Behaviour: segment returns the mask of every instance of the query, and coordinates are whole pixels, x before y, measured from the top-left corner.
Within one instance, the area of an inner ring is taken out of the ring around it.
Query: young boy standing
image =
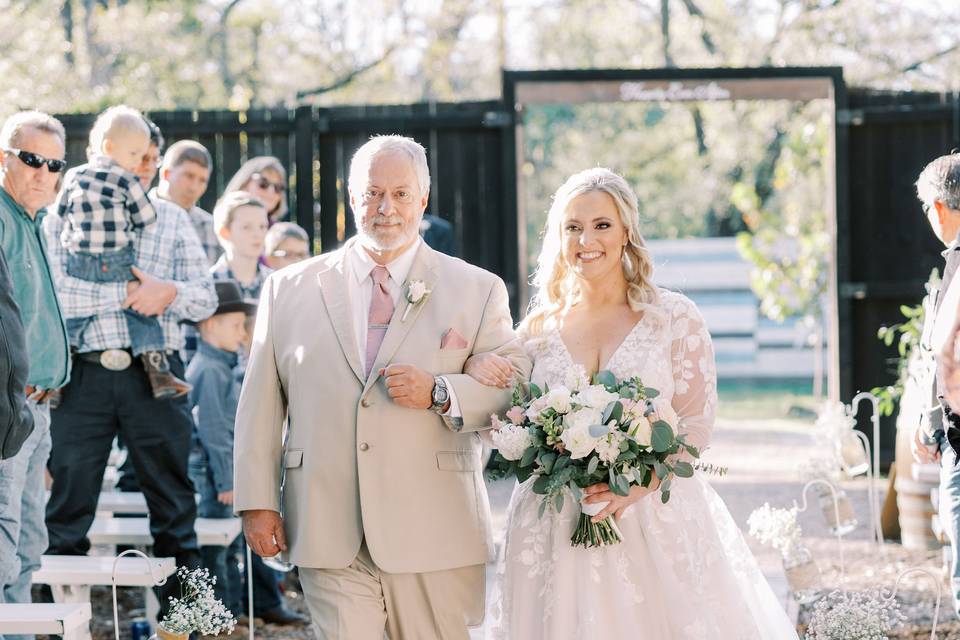
[[[218,306],[213,316],[199,323],[198,349],[186,371],[187,380],[193,385],[190,397],[194,419],[194,440],[189,463],[190,475],[200,499],[197,515],[208,518],[229,518],[233,516],[233,432],[240,385],[234,372],[238,362],[238,352],[247,339],[245,320],[256,312],[256,304],[245,299],[238,284],[230,279],[215,282]],[[238,616],[242,610],[241,581],[235,556],[242,547],[242,543],[229,546],[207,546],[200,548],[204,564],[217,578],[215,593]]]
[[[140,111],[122,105],[108,109],[98,117],[91,132],[88,150],[89,162],[67,172],[57,203],[58,213],[64,222],[61,240],[68,252],[65,268],[68,275],[87,281],[116,283],[130,293],[138,279],[133,242],[137,234],[156,222],[157,214],[134,172],[150,145],[150,132]],[[182,396],[189,391],[189,385],[172,374],[164,349],[164,336],[158,318],[143,315],[131,308],[124,313],[133,356],[141,358],[155,398],[160,399]],[[90,318],[67,318],[67,327],[71,344],[78,345]],[[125,357],[125,363],[111,363],[125,369],[131,358],[123,351],[113,349],[114,357]]]

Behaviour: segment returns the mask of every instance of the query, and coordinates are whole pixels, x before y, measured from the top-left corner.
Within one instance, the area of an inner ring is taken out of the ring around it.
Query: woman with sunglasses
[[[222,195],[238,191],[245,191],[264,203],[268,213],[268,218],[271,225],[285,217],[288,210],[286,194],[287,178],[286,171],[278,158],[270,156],[259,156],[250,159],[242,165],[228,183]]]

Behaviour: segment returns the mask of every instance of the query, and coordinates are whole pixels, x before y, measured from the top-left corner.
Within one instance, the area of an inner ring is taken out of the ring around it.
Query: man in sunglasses
[[[19,112],[6,120],[0,132],[0,246],[9,264],[13,298],[19,308],[26,338],[29,368],[24,391],[34,427],[16,455],[0,462],[0,602],[30,603],[31,575],[40,565],[40,559],[47,546],[47,532],[44,526],[44,471],[51,449],[49,401],[69,379],[69,356],[66,329],[47,255],[41,224],[46,212],[45,208],[53,202],[65,164],[65,132],[61,123],[49,115],[35,111]]]

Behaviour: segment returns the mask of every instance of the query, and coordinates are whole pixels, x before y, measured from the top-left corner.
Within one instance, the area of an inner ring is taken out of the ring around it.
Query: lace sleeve
[[[681,434],[686,434],[686,442],[703,452],[708,447],[714,423],[717,400],[716,369],[712,340],[700,312],[689,299],[681,296],[679,302],[673,306],[670,319],[672,369],[675,389],[671,404],[679,419],[677,428]]]

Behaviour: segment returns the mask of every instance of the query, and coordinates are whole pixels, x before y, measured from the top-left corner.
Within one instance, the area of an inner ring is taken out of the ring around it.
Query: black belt
[[[75,353],[75,357],[81,360],[99,365],[107,369],[115,371],[122,371],[128,369],[133,362],[134,357],[129,349],[107,349],[109,350],[83,352]]]

